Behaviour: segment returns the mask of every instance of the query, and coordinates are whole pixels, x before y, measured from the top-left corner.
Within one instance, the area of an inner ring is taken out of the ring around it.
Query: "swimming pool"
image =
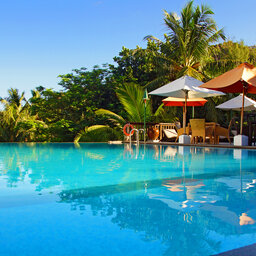
[[[163,146],[152,145],[140,146],[97,144],[82,144],[78,145],[61,143],[59,144],[0,144],[0,255],[155,255],[210,255],[251,244],[256,241],[256,151],[233,149]]]

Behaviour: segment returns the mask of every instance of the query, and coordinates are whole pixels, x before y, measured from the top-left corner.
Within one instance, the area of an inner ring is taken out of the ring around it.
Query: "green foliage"
[[[119,130],[121,129],[114,129],[108,126],[104,125],[95,125],[85,129],[85,130],[78,133],[74,140],[75,143],[80,142],[105,142],[113,140],[122,140],[123,136],[121,131]]]
[[[117,67],[112,65],[110,66],[112,73],[117,85],[125,83],[137,83],[143,86],[151,81],[156,78],[156,73],[155,66],[153,60],[155,53],[159,50],[159,46],[154,42],[149,41],[147,45],[147,49],[143,49],[137,45],[136,49],[128,49],[123,47],[121,52],[120,52],[118,57],[114,57],[114,61],[117,63]]]
[[[33,96],[30,100],[32,105],[32,111],[35,113],[48,124],[52,142],[53,141],[73,141],[75,135],[85,127],[93,125],[98,122],[98,118],[95,114],[95,110],[99,108],[107,108],[111,110],[117,110],[121,108],[117,100],[109,70],[96,67],[91,71],[88,71],[84,68],[74,70],[74,73],[63,75],[60,76],[61,80],[59,84],[65,89],[61,92],[57,92],[50,89],[41,88],[37,88],[37,92],[33,92]]]
[[[210,46],[210,54],[204,56],[203,64],[204,68],[204,73],[207,78],[211,79],[224,73],[234,68],[240,64],[244,62],[248,62],[256,66],[256,48],[246,46],[243,41],[237,42],[228,41],[221,44]]]
[[[106,117],[108,121],[113,124],[113,125],[118,127],[121,128],[125,125],[126,122],[124,118],[121,116],[111,111],[104,109],[100,109],[95,112],[96,116],[97,115]]]
[[[117,96],[120,102],[123,106],[127,114],[127,119],[131,122],[143,122],[144,120],[144,113],[145,105],[143,101],[144,90],[137,84],[126,84],[116,89]],[[148,121],[151,117],[152,112],[151,108],[151,104],[146,104],[146,118]]]
[[[167,107],[162,104],[161,104],[154,114],[153,118],[152,116],[152,121],[158,123],[168,123],[178,121],[179,118],[176,117],[178,116],[182,117],[181,108],[173,107]]]
[[[109,132],[111,131],[115,136],[117,131],[121,136],[123,126],[128,122],[138,122],[142,123],[144,120],[144,114],[146,114],[146,121],[152,121],[165,120],[168,118],[175,119],[175,117],[164,109],[162,104],[153,115],[152,106],[150,101],[147,102],[146,107],[143,101],[144,89],[138,85],[134,83],[130,83],[122,86],[117,89],[117,96],[124,109],[126,112],[126,119],[119,115],[113,112],[104,109],[100,109],[96,111],[96,115],[103,116],[114,125],[114,129],[109,126],[101,125],[92,126],[86,129],[85,130],[85,135],[92,136],[93,140],[96,132],[102,132],[105,136],[109,136]],[[82,133],[80,131],[75,138],[75,142],[79,141]]]
[[[17,125],[17,131],[18,135],[22,134],[22,141],[33,142],[42,142],[49,141],[49,134],[47,125],[43,122],[39,120],[26,120],[28,121],[19,122]]]
[[[73,125],[72,121],[62,119],[58,121],[50,124],[49,126],[50,140],[54,142],[68,141],[72,141],[73,139],[74,128]]]
[[[20,96],[17,89],[11,89],[8,91],[9,95],[6,99],[1,99],[1,102],[4,106],[4,110],[0,112],[0,141],[10,142],[21,141],[38,141],[37,138],[43,138],[39,136],[42,132],[45,127],[44,122],[40,121],[35,115],[31,115],[30,106],[24,97],[24,91]]]

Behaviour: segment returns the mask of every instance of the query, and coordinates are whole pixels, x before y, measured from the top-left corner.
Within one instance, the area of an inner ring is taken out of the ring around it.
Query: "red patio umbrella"
[[[193,119],[194,117],[194,107],[197,106],[204,106],[204,105],[207,101],[206,99],[202,98],[197,98],[187,99],[187,102],[185,102],[185,99],[181,98],[171,97],[169,97],[163,100],[162,101],[165,107],[166,106],[182,106],[183,108],[183,113],[185,110],[185,105],[188,106],[192,106],[193,108]]]
[[[243,118],[244,106],[244,97],[246,93],[256,94],[256,67],[248,63],[242,63],[237,67],[215,78],[200,86],[199,87],[210,89],[223,92],[226,93],[243,93],[242,107],[241,112],[241,119],[240,134],[242,135]]]
[[[180,106],[185,107],[185,99],[181,98],[169,97],[163,100],[164,106]],[[206,99],[202,98],[194,98],[192,99],[187,99],[187,103],[186,106],[204,106],[204,105],[207,101]]]

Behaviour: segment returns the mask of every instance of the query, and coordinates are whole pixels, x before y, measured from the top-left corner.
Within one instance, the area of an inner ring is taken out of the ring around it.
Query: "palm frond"
[[[94,141],[95,141],[95,134],[97,137],[98,141],[100,141],[99,138],[100,133],[103,136],[100,136],[102,138],[108,139],[107,138],[109,137],[107,136],[112,134],[112,135],[116,136],[116,131],[112,128],[106,125],[92,125],[94,126],[87,127],[83,130],[82,130],[76,135],[74,139],[74,143],[78,143],[83,136],[86,136]]]
[[[143,40],[149,40],[153,41],[157,43],[160,43],[161,45],[162,41],[161,40],[151,35],[148,35],[144,37]]]
[[[118,88],[116,92],[119,100],[128,114],[130,123],[131,122],[143,122],[144,118],[144,110],[145,106],[143,100],[144,90],[138,85],[133,83],[131,84],[126,84],[121,87]],[[147,104],[146,107],[146,116],[151,116],[152,111],[151,108],[151,104]]]
[[[86,132],[90,132],[98,130],[107,130],[112,129],[112,128],[106,125],[95,125],[85,128],[85,129]]]
[[[99,109],[95,111],[95,114],[98,115],[106,116],[108,119],[110,121],[117,126],[122,126],[126,123],[125,119],[121,116],[111,111],[104,109]]]

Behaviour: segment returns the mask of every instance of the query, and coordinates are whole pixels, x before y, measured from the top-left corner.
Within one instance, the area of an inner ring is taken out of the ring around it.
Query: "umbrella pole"
[[[244,134],[243,133],[243,124],[244,110],[244,102],[245,90],[245,86],[243,86],[243,90],[242,103],[241,116],[240,131],[240,135]]]
[[[146,100],[144,100],[144,131],[143,129],[144,135],[144,144],[146,141]]]
[[[186,119],[187,105],[188,91],[187,90],[183,90],[185,91],[185,105],[183,109],[184,110],[183,113],[183,127],[184,131],[183,134],[186,134]]]

